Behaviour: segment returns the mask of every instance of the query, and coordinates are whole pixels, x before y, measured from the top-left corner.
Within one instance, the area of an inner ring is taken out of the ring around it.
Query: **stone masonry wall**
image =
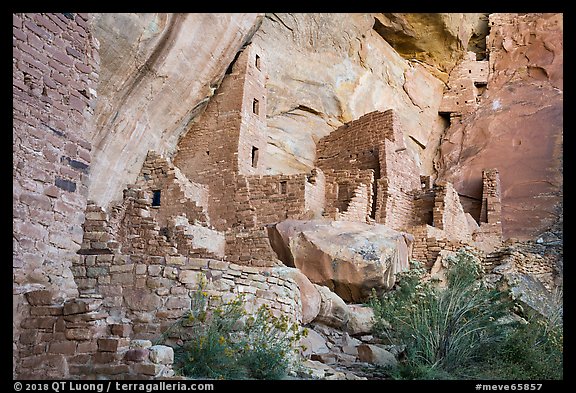
[[[101,296],[103,310],[110,315],[107,322],[113,326],[129,323],[130,329],[126,336],[133,339],[154,339],[167,329],[176,319],[184,315],[190,307],[192,293],[199,289],[200,279],[205,279],[208,283],[205,289],[213,304],[230,300],[239,294],[244,294],[248,312],[253,311],[262,304],[268,304],[275,315],[285,314],[297,321],[301,321],[301,302],[298,288],[292,279],[281,277],[274,269],[243,266],[219,260],[174,256],[118,255],[87,255],[80,258],[76,265],[78,277],[85,280],[83,285],[78,284],[81,296]]]
[[[82,241],[82,222],[86,205],[87,187],[86,183],[91,157],[91,121],[95,104],[99,68],[98,41],[91,35],[88,14],[63,14],[13,13],[13,293],[13,374],[18,377],[21,362],[25,362],[29,353],[19,348],[20,334],[29,312],[28,301],[24,294],[30,291],[48,289],[61,299],[74,296],[78,293],[70,268]],[[35,359],[45,358],[51,373],[62,373],[61,355],[56,355],[57,361],[48,361],[47,347],[38,347]]]
[[[237,175],[241,173],[247,175],[263,173],[266,141],[265,136],[265,74],[260,63],[260,71],[256,66],[256,57],[257,49],[249,46],[240,53],[230,72],[226,74],[220,86],[207,105],[204,112],[181,139],[178,144],[178,150],[174,157],[173,162],[191,182],[202,184],[208,187],[210,198],[208,214],[214,227],[219,230],[229,229],[237,223],[237,208],[235,202]]]
[[[388,225],[395,229],[401,230],[412,225],[412,218],[414,214],[412,191],[420,188],[420,178],[419,171],[415,162],[408,154],[403,138],[401,126],[398,117],[392,109],[384,112],[375,111],[367,114],[341,127],[319,141],[317,149],[317,166],[326,172],[331,169],[338,170],[355,168],[360,169],[373,169],[375,182],[371,191],[374,201],[371,209],[370,216],[380,223]],[[345,205],[346,201],[340,204],[340,209]]]
[[[261,51],[254,43],[245,48],[238,58],[237,63],[242,66],[245,73],[243,88],[243,95],[241,111],[241,118],[237,157],[239,175],[251,175],[262,174],[266,165],[267,130],[266,125],[266,82],[267,78],[265,61],[260,61]]]
[[[194,222],[208,226],[209,224],[209,219],[207,215],[209,197],[207,188],[199,184],[193,183],[180,173],[179,169],[174,167],[169,160],[151,151],[149,152],[136,182],[137,186],[153,192],[159,191],[159,206],[152,206],[151,214],[160,226],[166,226],[169,218],[184,213],[190,222]]]
[[[248,187],[248,196],[250,203],[254,208],[254,213],[257,225],[274,223],[288,218],[299,219],[305,214],[305,193],[307,178],[307,174],[294,174],[292,175],[252,176],[247,177]]]
[[[503,238],[501,217],[502,215],[500,181],[498,169],[485,169],[482,177],[483,181],[482,196],[480,212],[480,226],[473,235],[473,238],[479,248],[487,252],[493,251],[502,245]]]
[[[374,169],[376,178],[380,178],[379,167],[379,154],[378,149],[381,142],[392,136],[395,117],[393,110],[388,110],[384,112],[375,111],[364,115],[358,119],[346,124],[319,140],[317,147],[317,157],[316,166],[325,171],[331,169],[335,170],[356,168],[361,169]]]
[[[456,67],[451,71],[448,83],[448,88],[445,92],[439,110],[440,113],[453,113],[459,115],[474,111],[478,105],[478,98],[483,92],[483,90],[487,83],[489,74],[489,61],[476,61],[476,54],[473,52],[468,52],[466,57],[460,61]]]
[[[435,186],[435,201],[433,213],[434,228],[435,227],[444,231],[446,238],[458,241],[468,242],[472,242],[471,230],[468,225],[468,221],[459,199],[458,194],[451,183],[447,182],[438,182]]]
[[[432,267],[438,256],[441,250],[456,251],[465,246],[470,246],[469,242],[458,240],[454,240],[447,237],[444,231],[429,225],[414,225],[409,231],[414,237],[413,249],[412,254],[412,259],[416,260],[423,263],[428,267]]]
[[[376,218],[377,222],[387,225],[396,230],[405,230],[414,224],[417,216],[417,210],[414,203],[414,195],[421,187],[419,171],[414,160],[410,156],[400,136],[394,141],[386,139],[380,147],[381,177],[378,181],[378,188],[376,206]]]
[[[306,175],[305,192],[304,198],[305,200],[305,204],[304,208],[305,212],[310,212],[311,218],[320,218],[324,212],[326,204],[326,177],[323,171],[318,168],[314,168]]]
[[[326,182],[326,203],[325,216],[335,220],[345,220],[366,222],[370,216],[372,208],[373,196],[374,171],[370,169],[364,170],[357,169],[335,170],[332,169],[325,172]]]

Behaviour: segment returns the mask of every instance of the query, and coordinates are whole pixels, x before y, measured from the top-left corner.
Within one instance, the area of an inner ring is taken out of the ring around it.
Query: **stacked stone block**
[[[217,305],[218,299],[227,301],[241,293],[245,293],[245,299],[251,311],[263,304],[267,304],[275,315],[285,314],[297,321],[301,321],[301,302],[298,288],[293,280],[282,276],[272,268],[245,266],[220,260],[179,256],[121,255],[86,255],[81,257],[77,266],[85,268],[87,280],[81,286],[82,296],[102,296],[102,308],[111,316],[107,320],[112,328],[126,324],[131,324],[131,338],[148,339],[156,338],[190,309],[192,293],[200,289],[199,284],[202,279],[208,282],[205,291]],[[90,272],[97,272],[97,277],[89,277]]]
[[[370,205],[369,216],[377,222],[387,225],[394,229],[403,230],[412,225],[415,211],[413,204],[413,191],[420,188],[420,177],[418,168],[413,158],[409,156],[404,141],[399,119],[393,110],[383,112],[375,111],[367,114],[354,121],[344,125],[319,141],[317,149],[317,166],[325,172],[332,170],[338,171],[354,169],[359,170],[372,170],[374,178],[371,189],[366,191]],[[328,190],[326,211],[329,215],[337,209],[342,211],[354,195],[352,190],[348,199],[332,197],[335,192]],[[343,184],[350,181],[345,178],[336,178],[336,183]],[[355,190],[357,185],[347,188]],[[330,190],[330,180],[327,186]],[[337,207],[330,203],[335,202]],[[347,172],[341,172],[344,176]]]
[[[473,52],[468,52],[466,56],[461,60],[451,72],[448,83],[448,88],[445,92],[439,109],[439,113],[446,113],[460,115],[472,112],[477,108],[480,95],[484,92],[484,89],[488,81],[489,71],[489,61],[476,61],[476,54]]]
[[[421,187],[419,171],[415,161],[409,154],[400,132],[400,126],[396,120],[393,124],[393,135],[396,135],[394,140],[388,139],[384,140],[379,149],[381,168],[380,167],[381,178],[377,181],[376,221],[389,226],[396,230],[404,231],[412,225],[417,212],[414,203],[414,195]]]
[[[331,169],[325,171],[326,185],[326,208],[323,216],[336,220],[344,220],[366,222],[369,220],[372,212],[373,200],[374,170],[368,169],[364,170],[356,169],[345,169],[337,170]]]
[[[424,263],[429,269],[434,264],[441,250],[456,251],[465,246],[470,246],[470,242],[459,240],[455,240],[447,237],[445,232],[429,225],[415,225],[409,231],[414,237],[412,253],[412,259]]]
[[[450,182],[437,182],[435,186],[435,198],[433,212],[433,217],[434,227],[444,230],[446,238],[471,243],[472,239],[472,232],[469,227],[467,218],[460,202],[460,197]]]
[[[244,265],[259,266],[274,266],[280,263],[276,254],[271,247],[267,228],[264,226],[252,228],[235,228],[226,232],[226,254],[225,258],[227,261],[234,262]]]
[[[236,225],[238,220],[235,199],[237,179],[238,175],[248,176],[263,173],[265,167],[266,135],[266,105],[265,86],[266,74],[262,61],[256,66],[256,59],[259,49],[252,44],[242,51],[208,104],[205,111],[180,140],[174,163],[190,181],[206,185],[210,193],[208,213],[216,230],[226,230]]]
[[[13,372],[16,377],[20,361],[18,347],[21,323],[29,314],[29,305],[23,294],[36,289],[48,288],[67,297],[75,296],[78,292],[70,270],[74,256],[82,241],[82,225],[87,193],[86,183],[91,157],[91,123],[96,100],[96,88],[99,70],[98,43],[90,31],[88,14],[15,13],[13,17],[13,256],[14,297],[13,302]]]
[[[185,213],[190,222],[206,225],[210,225],[207,214],[208,209],[209,193],[207,188],[199,184],[193,183],[180,173],[179,169],[174,167],[170,161],[166,158],[161,156],[153,151],[149,151],[137,180],[136,185],[149,191],[160,191],[160,206],[154,206],[151,212],[151,216],[155,218],[159,225],[166,226],[169,217]]]
[[[481,208],[480,213],[480,226],[472,236],[477,245],[487,252],[494,251],[501,246],[503,241],[501,217],[502,212],[501,199],[501,193],[499,173],[497,169],[487,169],[483,171],[482,178],[483,182]]]

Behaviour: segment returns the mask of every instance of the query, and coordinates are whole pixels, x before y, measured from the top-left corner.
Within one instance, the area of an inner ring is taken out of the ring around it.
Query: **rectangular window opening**
[[[287,181],[280,181],[280,194],[287,194]]]
[[[154,190],[153,192],[152,205],[153,207],[158,206],[160,206],[161,202],[161,191],[159,190]]]
[[[260,70],[260,56],[256,54],[255,59],[255,65],[258,70]]]
[[[259,114],[259,102],[258,100],[254,98],[253,103],[253,113],[257,115]]]
[[[258,148],[253,146],[252,149],[251,155],[251,159],[252,167],[256,168],[258,163],[259,154],[259,150]]]

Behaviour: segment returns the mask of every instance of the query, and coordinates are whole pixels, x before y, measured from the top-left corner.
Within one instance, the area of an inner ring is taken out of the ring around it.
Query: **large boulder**
[[[350,312],[350,316],[346,326],[346,331],[350,334],[355,335],[366,334],[371,333],[374,325],[374,310],[370,307],[357,304],[349,304],[348,308]]]
[[[409,269],[409,255],[412,242],[411,236],[379,224],[369,224],[358,222],[315,220],[285,220],[270,229],[270,242],[279,257],[286,265],[298,268],[303,273],[314,283],[328,287],[346,301],[359,303],[365,301],[370,295],[373,289],[380,292],[390,289],[394,284],[396,274]]]
[[[309,328],[307,336],[302,338],[299,342],[299,344],[302,348],[302,355],[306,358],[310,357],[313,354],[325,354],[330,352],[330,350],[326,344],[326,339],[321,335],[314,330]]]
[[[395,356],[390,352],[376,345],[370,344],[362,344],[357,347],[358,353],[358,358],[360,361],[378,365],[386,367],[393,367],[399,364]]]

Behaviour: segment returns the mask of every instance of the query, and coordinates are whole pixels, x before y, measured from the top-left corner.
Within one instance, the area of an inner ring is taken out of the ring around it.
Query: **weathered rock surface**
[[[299,346],[303,347],[302,355],[307,358],[314,354],[322,354],[329,353],[330,351],[326,344],[326,339],[321,335],[314,330],[310,328],[306,337],[302,338],[299,342]]]
[[[302,305],[302,324],[306,324],[314,320],[319,313],[321,308],[321,295],[315,284],[311,283],[309,279],[301,272],[297,268],[281,267],[275,267],[275,271],[281,272],[282,276],[292,278],[296,283],[300,292],[300,297]]]
[[[562,167],[563,143],[563,38],[563,14],[490,14],[491,31],[487,43],[489,53],[490,73],[486,91],[481,97],[477,111],[462,117],[461,122],[454,121],[442,141],[437,160],[438,178],[450,181],[460,194],[479,200],[481,196],[481,175],[484,168],[499,168],[502,190],[502,222],[504,240],[512,237],[525,240],[535,236],[555,223],[561,213],[563,176]]]
[[[358,347],[358,357],[360,361],[362,361],[383,366],[395,366],[399,363],[396,358],[393,354],[386,350],[376,345],[370,344],[363,344]]]
[[[263,56],[270,71],[267,86],[267,106],[269,173],[296,173],[311,169],[315,158],[315,142],[344,123],[376,110],[396,109],[406,133],[405,139],[409,149],[422,165],[423,173],[431,173],[433,152],[445,125],[443,119],[436,114],[442,98],[444,83],[432,74],[436,69],[425,64],[404,59],[374,30],[375,18],[372,14],[308,13],[267,14],[253,40],[263,49]],[[465,49],[451,48],[456,55]]]
[[[314,320],[332,327],[343,329],[349,321],[350,316],[350,312],[346,303],[336,294],[326,287],[314,284],[320,295],[321,299],[319,312]]]
[[[371,333],[374,323],[374,312],[371,307],[355,304],[349,304],[348,307],[349,308],[350,316],[346,326],[346,331],[350,334],[354,335],[365,334]]]
[[[162,154],[173,152],[179,137],[206,102],[220,82],[227,68],[240,48],[253,34],[260,24],[262,15],[237,13],[217,14],[205,13],[175,14],[142,13],[136,14],[105,13],[94,15],[93,31],[100,42],[99,56],[101,65],[93,142],[89,197],[102,207],[112,201],[121,198],[121,191],[127,184],[135,181],[148,150],[154,150]]]
[[[346,301],[358,302],[366,300],[373,289],[380,292],[392,287],[397,273],[408,269],[408,250],[411,245],[406,235],[379,224],[369,224],[357,222],[312,220],[307,221],[295,220],[285,220],[270,230],[277,232],[271,236],[271,245],[286,265],[296,267],[309,278],[311,282],[328,287]]]
[[[486,36],[488,29],[488,19],[487,14],[473,13],[386,13],[376,14],[374,28],[403,58],[420,60],[434,67],[443,72],[449,72],[454,66],[461,56],[463,48],[471,47],[480,53],[486,47],[481,44],[482,38]]]

